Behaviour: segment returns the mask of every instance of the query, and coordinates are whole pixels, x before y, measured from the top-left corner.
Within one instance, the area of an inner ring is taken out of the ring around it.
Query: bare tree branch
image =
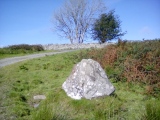
[[[59,31],[63,36],[69,39],[72,44],[75,43],[83,43],[84,39],[89,28],[94,21],[95,17],[102,13],[105,9],[106,10],[104,3],[100,0],[67,0],[63,5],[54,15],[55,22],[53,24],[55,25],[55,29]]]

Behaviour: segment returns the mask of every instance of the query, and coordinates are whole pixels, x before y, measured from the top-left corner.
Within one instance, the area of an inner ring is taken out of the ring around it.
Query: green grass
[[[72,68],[75,61],[74,60],[70,60],[70,56],[72,57],[73,52],[69,54],[67,53],[59,55],[47,56],[43,58],[35,59],[28,61],[23,62],[8,66],[2,69],[0,69],[0,96],[1,96],[0,100],[3,106],[7,107],[3,110],[8,110],[10,115],[5,115],[6,113],[3,115],[7,116],[14,115],[13,117],[20,118],[21,120],[21,117],[26,118],[26,115],[28,118],[28,114],[31,114],[33,107],[32,107],[35,101],[33,101],[33,96],[38,94],[42,94],[46,95],[50,91],[54,91],[54,89],[62,88],[61,87],[61,85],[65,79],[66,79]],[[20,110],[22,112],[16,112]]]
[[[109,77],[110,75],[110,80],[116,89],[115,93],[113,95],[90,100],[83,99],[81,100],[74,100],[68,97],[62,88],[63,83],[72,71],[73,66],[83,58],[89,58],[84,54],[91,50],[82,50],[84,51],[79,51],[44,57],[42,58],[34,59],[14,64],[0,69],[0,114],[0,119],[25,120],[119,120],[123,119],[132,120],[149,120],[150,116],[159,115],[159,103],[157,106],[151,107],[149,105],[152,100],[151,106],[154,104],[154,100],[157,104],[160,99],[150,94],[146,94],[146,85],[139,82],[134,82],[118,81],[117,75],[122,74],[116,68],[110,67],[105,67],[106,72],[108,71]],[[34,95],[45,95],[47,99],[40,101],[32,99]],[[151,111],[155,108],[155,114],[150,115],[147,111]],[[40,104],[37,108],[33,108],[34,104]],[[111,76],[113,72],[115,75]],[[150,67],[146,69],[151,69]],[[154,120],[158,120],[158,118]],[[91,56],[96,57],[97,56]]]
[[[45,50],[43,51],[32,52],[24,53],[10,54],[0,54],[0,59],[8,58],[12,57],[16,57],[21,56],[33,54],[45,53],[52,52],[57,52],[54,50]]]
[[[153,100],[155,99],[151,100],[147,102],[145,107],[146,111],[143,116],[143,119],[148,120],[159,120],[160,116],[160,101],[158,100]]]

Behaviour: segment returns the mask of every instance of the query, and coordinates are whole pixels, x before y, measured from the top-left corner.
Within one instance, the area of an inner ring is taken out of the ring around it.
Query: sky
[[[70,43],[70,40],[60,37],[53,29],[53,13],[62,5],[65,0],[0,0],[0,47],[11,45],[20,44],[63,44]],[[160,38],[160,0],[104,0],[107,8],[106,13],[110,10],[115,9],[115,14],[118,15],[121,22],[121,28],[123,32],[128,31],[121,39],[128,40],[134,40],[151,39]],[[87,42],[93,42],[92,38],[87,38]]]

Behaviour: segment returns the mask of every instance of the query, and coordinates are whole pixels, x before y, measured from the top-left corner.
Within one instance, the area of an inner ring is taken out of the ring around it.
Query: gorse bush
[[[27,53],[31,53],[39,51],[43,51],[44,50],[42,45],[31,45],[25,44],[22,44],[18,45],[12,45],[4,48],[0,48],[0,53],[1,55],[6,54],[16,54]]]

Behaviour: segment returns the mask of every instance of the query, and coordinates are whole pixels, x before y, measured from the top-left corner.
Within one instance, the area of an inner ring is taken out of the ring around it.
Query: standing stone
[[[105,72],[102,68],[99,63],[91,59],[84,59],[76,65],[75,66],[72,71],[72,72],[65,82],[63,83],[62,87],[69,97],[70,97],[74,99],[79,99],[83,98],[90,99],[98,97],[103,96],[109,95],[115,91],[115,89],[113,85],[109,81]]]

